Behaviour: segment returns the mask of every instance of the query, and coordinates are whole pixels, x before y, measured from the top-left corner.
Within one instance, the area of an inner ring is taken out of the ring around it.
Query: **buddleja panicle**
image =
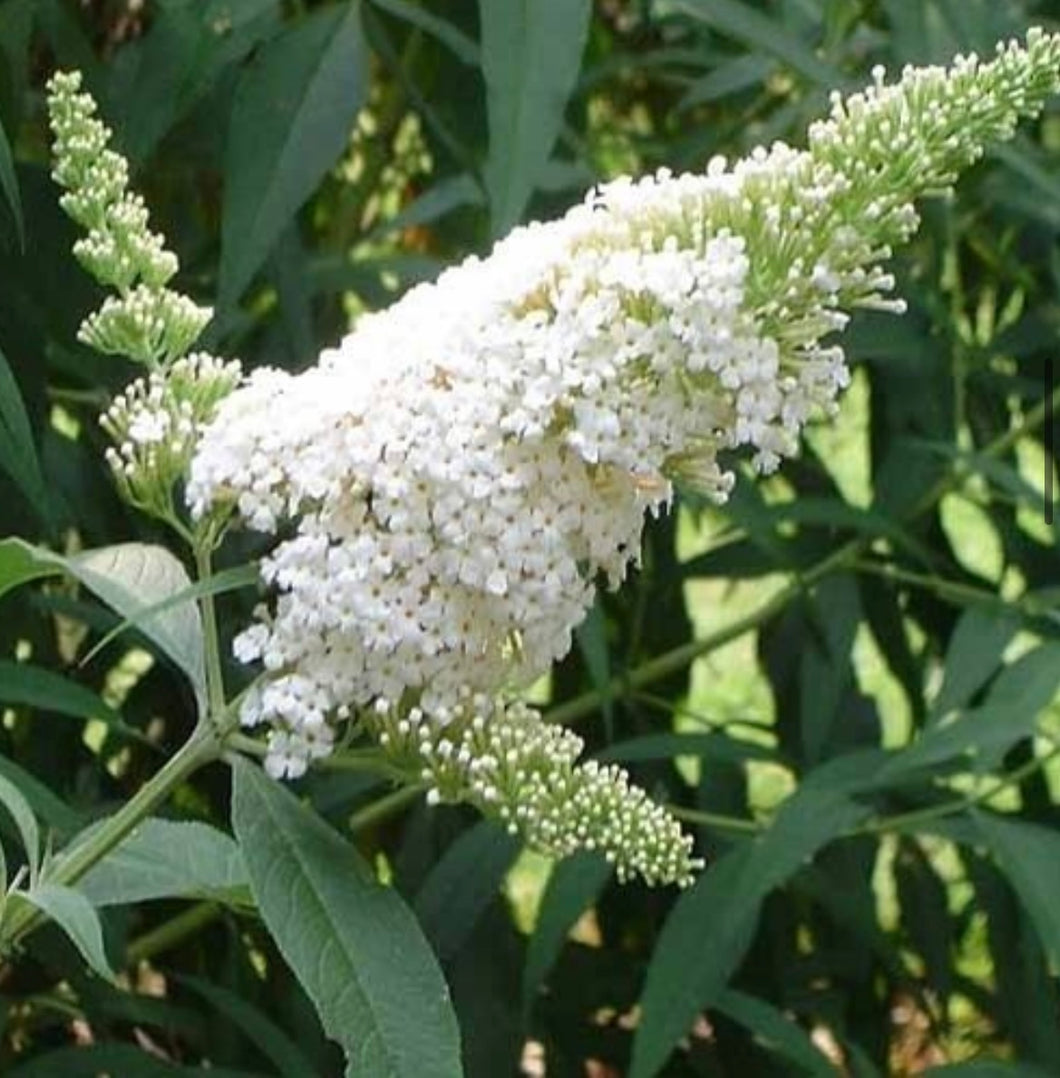
[[[128,162],[110,147],[111,131],[96,117],[97,107],[90,94],[80,92],[81,77],[79,72],[59,72],[48,83],[48,105],[54,140],[54,179],[67,190],[61,199],[62,208],[89,233],[75,244],[74,255],[96,279],[118,292],[82,323],[79,338],[100,351],[122,355],[154,369],[183,355],[200,334],[213,313],[165,286],[179,268],[176,256],[165,248],[164,239],[148,228],[148,213],[141,197],[128,190]]]
[[[195,514],[233,506],[251,527],[277,537],[262,570],[277,599],[236,641],[237,657],[263,666],[263,677],[243,702],[243,721],[270,727],[267,767],[293,777],[333,749],[341,730],[365,732],[440,800],[468,800],[549,851],[598,848],[626,875],[687,884],[697,864],[674,818],[633,790],[621,769],[575,762],[581,743],[519,702],[518,692],[565,654],[602,578],[617,585],[637,556],[645,513],[662,511],[676,479],[722,502],[732,485],[731,454],[746,449],[757,471],[770,472],[795,451],[805,422],[831,412],[850,375],[837,335],[859,305],[901,311],[884,261],[918,226],[915,198],[945,189],[992,141],[1010,136],[1018,119],[1036,114],[1060,81],[1060,38],[1033,30],[1024,45],[1005,44],[991,63],[961,57],[952,68],[909,68],[893,86],[877,71],[868,90],[834,103],[830,117],[811,127],[807,150],[776,144],[733,164],[718,158],[703,173],[623,179],[600,188],[559,220],[515,230],[484,259],[472,258],[359,322],[353,333],[300,376],[262,369],[224,401],[193,459],[188,492]]]
[[[89,94],[81,92],[81,75],[76,72],[59,72],[48,82],[48,107],[54,139],[54,179],[65,190],[60,205],[88,233],[74,245],[74,255],[93,277],[116,292],[82,322],[78,339],[100,351],[123,356],[149,368],[149,374],[128,386],[102,417],[102,425],[116,445],[107,454],[121,494],[134,506],[181,527],[173,492],[185,477],[200,428],[212,417],[220,400],[238,384],[241,373],[238,363],[226,363],[207,355],[186,356],[213,312],[167,286],[179,268],[176,256],[166,248],[164,239],[148,227],[148,212],[141,197],[128,189],[128,162],[110,147],[111,132],[97,117],[97,105]]]

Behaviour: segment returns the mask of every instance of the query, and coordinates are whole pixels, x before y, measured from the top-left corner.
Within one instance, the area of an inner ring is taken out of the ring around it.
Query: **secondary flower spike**
[[[868,90],[834,103],[829,117],[811,127],[805,151],[778,144],[732,164],[714,159],[703,174],[624,179],[601,187],[559,221],[517,229],[484,259],[471,258],[381,312],[362,318],[352,333],[301,376],[260,370],[222,403],[193,460],[188,491],[194,513],[228,503],[256,530],[285,533],[263,565],[276,600],[235,643],[240,659],[263,664],[265,675],[245,701],[244,721],[270,724],[270,771],[298,776],[312,758],[330,752],[338,725],[354,720],[441,798],[471,800],[546,850],[602,849],[624,875],[687,883],[695,867],[688,840],[671,817],[629,786],[621,770],[575,763],[582,744],[572,733],[551,728],[513,695],[567,652],[601,575],[615,586],[637,557],[644,517],[669,503],[672,480],[689,481],[721,502],[733,483],[717,454],[746,447],[763,473],[794,452],[805,421],[830,411],[849,374],[835,337],[857,305],[901,310],[882,262],[918,227],[914,198],[947,188],[990,142],[1010,136],[1019,118],[1036,114],[1060,82],[1060,37],[1033,30],[1024,44],[1005,44],[990,63],[959,57],[951,68],[907,68],[894,86],[877,70]]]

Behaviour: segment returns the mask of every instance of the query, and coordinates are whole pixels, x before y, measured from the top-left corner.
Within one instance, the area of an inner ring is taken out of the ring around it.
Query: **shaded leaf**
[[[108,980],[113,980],[114,976],[104,950],[101,925],[98,914],[86,897],[74,888],[45,883],[35,887],[27,892],[19,892],[17,897],[29,902],[43,912],[65,932],[88,964],[96,973]]]
[[[778,21],[737,0],[672,0],[669,6],[706,23],[727,36],[751,46],[754,52],[775,57],[811,81],[829,89],[841,87],[844,82],[842,73],[832,66],[819,59],[815,52]]]
[[[1019,896],[1038,932],[1044,946],[1054,963],[1060,963],[1060,903],[1056,900],[1060,892],[1060,835],[1053,829],[988,813],[975,813],[976,825],[999,866]]]
[[[998,666],[1003,652],[1019,628],[1019,619],[1014,615],[973,606],[963,613],[955,628],[946,653],[943,682],[932,707],[932,715],[939,719],[953,709],[964,705],[989,679]]]
[[[21,201],[10,145],[2,124],[0,124],[0,191],[3,195],[15,225],[20,248],[25,250],[25,233]]]
[[[879,781],[885,784],[914,772],[971,754],[982,768],[992,765],[1005,749],[1034,731],[1041,711],[1052,702],[1060,679],[1060,644],[1046,642],[1008,666],[998,677],[981,706],[929,727],[908,747],[895,754],[880,770]]]
[[[480,52],[477,44],[449,21],[410,0],[370,0],[374,6],[414,26],[435,38],[446,46],[458,60],[470,67],[478,67],[480,60]]]
[[[833,766],[831,788],[822,780],[803,786],[783,804],[768,831],[754,840],[742,843],[713,864],[678,901],[663,929],[650,964],[641,1001],[643,1013],[634,1043],[632,1078],[645,1078],[656,1073],[702,1009],[714,1004],[741,960],[755,932],[761,904],[767,894],[782,883],[827,842],[864,819],[869,810],[847,798],[844,788],[849,777]]]
[[[112,708],[94,692],[50,670],[28,664],[0,660],[0,702],[10,705],[26,706],[82,719],[100,721],[122,736],[148,744],[152,744],[141,731],[127,725],[120,714]]]
[[[715,1009],[749,1030],[764,1047],[794,1064],[803,1072],[824,1076],[835,1075],[835,1067],[819,1050],[806,1032],[795,1022],[769,1003],[733,989],[729,989],[722,994],[715,1004]]]
[[[461,834],[432,869],[416,895],[413,907],[425,934],[439,959],[444,962],[456,954],[473,931],[481,915],[496,895],[521,846],[521,842],[493,821],[483,820]]]
[[[175,978],[183,985],[200,995],[240,1029],[284,1078],[311,1078],[318,1073],[295,1042],[265,1014],[231,991],[198,977],[183,975]]]
[[[28,417],[25,410],[18,385],[2,352],[0,352],[0,467],[17,485],[35,511],[40,521],[47,527],[51,519],[51,502],[42,472]]]
[[[0,802],[9,813],[19,833],[29,866],[31,880],[36,880],[40,861],[40,840],[39,829],[36,818],[27,798],[17,784],[10,778],[0,775]]]
[[[163,547],[139,543],[126,543],[92,550],[67,558],[41,547],[32,546],[19,539],[0,540],[0,595],[11,588],[34,579],[64,572],[72,575],[115,611],[138,624],[142,632],[153,642],[189,677],[201,708],[206,699],[202,627],[197,605],[189,601],[160,613],[148,615],[150,608],[191,587],[191,582],[181,562]]]
[[[16,786],[32,808],[34,814],[52,828],[61,836],[71,835],[79,829],[81,822],[79,815],[41,781],[4,755],[0,754],[0,776]]]
[[[612,868],[601,854],[581,852],[562,860],[555,865],[542,899],[533,933],[528,944],[523,970],[522,993],[524,1015],[529,1015],[537,992],[551,970],[573,925],[600,894],[612,873]]]

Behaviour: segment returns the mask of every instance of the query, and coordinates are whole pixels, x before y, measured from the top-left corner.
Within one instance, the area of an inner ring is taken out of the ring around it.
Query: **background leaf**
[[[0,541],[0,593],[33,579],[65,572],[76,578],[119,614],[134,622],[147,610],[191,586],[187,573],[180,561],[164,547],[130,543],[92,550],[66,558],[40,547],[33,547],[17,539]],[[167,609],[151,616],[138,627],[188,676],[202,707],[205,700],[205,679],[201,620],[197,606],[190,601],[175,609]]]
[[[569,96],[575,84],[588,29],[591,6],[588,0],[567,0],[563,3],[540,3],[533,0],[512,0],[506,3],[480,0],[479,11],[482,28],[482,69],[486,85],[490,140],[484,176],[490,201],[493,237],[500,237],[519,221],[549,156],[560,127]]]
[[[219,290],[222,307],[237,300],[288,224],[345,147],[365,93],[366,66],[358,0],[349,0],[341,5],[320,10],[263,47],[242,76],[235,94],[225,160],[225,188]]]

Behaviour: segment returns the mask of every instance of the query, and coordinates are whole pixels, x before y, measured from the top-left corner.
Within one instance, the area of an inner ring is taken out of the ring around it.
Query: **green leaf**
[[[592,12],[591,0],[565,0],[561,3],[521,0],[499,3],[494,0],[479,0],[483,61],[490,141],[484,176],[491,206],[491,224],[494,238],[502,236],[518,222],[544,170],[561,125],[567,101],[575,85]]]
[[[1055,964],[1060,963],[1060,903],[1056,900],[1060,892],[1060,833],[1051,828],[987,813],[976,812],[975,818],[979,831],[1002,871],[1019,896],[1037,930],[1043,945]]]
[[[974,607],[963,613],[952,634],[946,654],[943,681],[932,707],[932,716],[940,719],[952,710],[965,704],[989,679],[998,666],[1003,652],[1019,628],[1019,619],[1013,615]]]
[[[1012,1048],[1013,1057],[1044,1064],[1049,1074],[1060,1073],[1060,1025],[1056,1021],[1057,991],[1049,960],[1029,916],[1010,883],[993,863],[965,850],[962,855],[968,878],[974,889],[971,908],[981,915],[985,925],[994,997],[984,1010]],[[972,821],[973,834],[968,836],[966,845],[981,845],[982,837]]]
[[[197,977],[183,975],[176,978],[180,984],[196,992],[240,1029],[284,1078],[311,1078],[319,1073],[312,1065],[292,1038],[264,1014],[239,996],[223,987]]]
[[[859,590],[851,575],[843,574],[828,578],[819,586],[814,607],[820,634],[811,634],[801,656],[799,713],[801,718],[802,749],[806,762],[817,763],[833,748],[839,724],[848,717],[840,706],[854,679],[850,657],[862,615]]]
[[[924,1078],[979,1078],[1050,1078],[1052,1072],[1027,1063],[1017,1063],[998,1060],[974,1060],[961,1063],[932,1067],[922,1072]]]
[[[582,852],[564,859],[555,865],[543,896],[535,927],[527,948],[522,980],[523,1014],[528,1019],[537,992],[554,965],[575,922],[598,897],[611,875],[612,868],[601,854]]]
[[[752,47],[755,53],[775,57],[811,81],[829,89],[838,88],[844,84],[843,72],[819,59],[815,52],[795,36],[783,24],[736,0],[673,0],[668,6],[706,23],[724,35]]]
[[[62,837],[74,834],[81,827],[81,820],[78,814],[71,808],[46,785],[34,776],[5,756],[0,753],[0,776],[17,787],[31,807],[35,815],[46,823]]]
[[[495,898],[506,875],[520,849],[522,843],[493,821],[483,820],[460,835],[434,866],[417,893],[413,907],[425,934],[440,961],[444,962],[456,955],[471,934],[488,905]]]
[[[39,829],[35,815],[26,797],[14,781],[0,774],[0,802],[8,811],[19,833],[29,866],[31,881],[36,881],[38,873],[40,854],[40,840]]]
[[[21,251],[25,249],[25,233],[20,194],[10,145],[2,124],[0,124],[0,191],[3,195],[14,222]]]
[[[641,1001],[643,1011],[633,1048],[632,1078],[646,1078],[657,1073],[680,1038],[684,1036],[702,1009],[715,1004],[754,936],[762,900],[830,840],[863,820],[870,810],[847,798],[838,779],[831,790],[825,783],[805,784],[783,804],[768,831],[754,840],[743,843],[716,861],[678,901],[664,927],[649,968]]]
[[[198,581],[170,594],[158,602],[145,607],[133,617],[124,619],[105,634],[81,660],[82,665],[86,664],[120,635],[130,629],[140,627],[151,618],[206,596],[215,596],[258,584],[260,580],[260,567],[256,562],[229,568],[214,573],[207,579]]]
[[[120,714],[108,705],[94,692],[54,672],[25,663],[0,660],[0,703],[25,706],[82,719],[100,721],[122,736],[150,745],[154,744],[140,731],[127,725]]]
[[[340,1043],[347,1055],[347,1074],[359,1078],[450,1078],[461,1073],[459,1034],[444,979],[415,919],[394,891],[381,885],[355,850],[290,792],[246,760],[234,760],[233,824],[260,913],[283,955],[317,1009],[327,1035]]]
[[[480,52],[478,46],[452,23],[410,0],[370,0],[374,6],[414,26],[435,38],[447,47],[458,60],[470,67],[478,67],[480,60]]]
[[[354,0],[321,10],[262,47],[240,79],[236,89],[225,156],[225,180],[219,289],[222,308],[237,300],[297,212],[347,146],[354,120],[364,100],[367,65],[362,37],[360,0]]]
[[[19,892],[18,897],[29,902],[43,912],[61,928],[74,944],[90,967],[98,974],[108,980],[114,980],[114,974],[111,969],[104,950],[101,925],[98,914],[86,897],[74,888],[45,883],[33,888],[27,892]]]
[[[796,1065],[799,1070],[827,1078],[836,1074],[836,1068],[819,1050],[806,1032],[795,1022],[769,1003],[730,988],[722,994],[715,1005],[715,1009],[749,1030],[765,1048]]]
[[[123,44],[110,66],[106,109],[117,134],[121,151],[135,164],[148,158],[164,135],[209,92],[226,68],[239,60],[282,23],[278,0],[198,0],[194,3],[158,3],[147,33]]]
[[[428,189],[394,216],[380,222],[364,239],[369,240],[377,239],[398,230],[434,223],[456,209],[466,206],[481,206],[484,200],[482,190],[472,177],[465,172],[442,180]]]
[[[197,606],[189,601],[163,613],[148,614],[152,607],[189,588],[192,584],[181,562],[163,547],[138,543],[126,543],[92,550],[67,558],[41,547],[32,546],[19,539],[0,540],[0,595],[14,587],[37,578],[64,573],[72,575],[117,613],[139,624],[140,630],[189,677],[201,709],[205,706],[204,648],[201,621]]]
[[[676,758],[682,756],[715,759],[726,762],[740,764],[749,760],[781,762],[780,753],[774,748],[734,738],[722,733],[711,732],[699,734],[653,734],[627,740],[607,747],[594,755],[599,761],[627,763]]]
[[[998,676],[981,706],[930,727],[908,747],[896,753],[880,770],[878,778],[883,785],[920,770],[968,755],[973,757],[981,770],[991,766],[999,755],[1011,745],[1035,731],[1041,711],[1053,701],[1060,678],[1060,643],[1050,642],[1041,645],[1005,668]]]
[[[212,1066],[208,1070],[198,1067],[183,1067],[160,1058],[155,1054],[124,1043],[97,1043],[85,1046],[66,1047],[47,1052],[8,1071],[6,1078],[96,1078],[102,1075],[124,1078],[180,1078],[184,1076],[202,1078],[259,1078],[261,1073],[255,1074]]]
[[[17,384],[5,356],[0,351],[0,467],[15,482],[45,526],[49,525],[52,515],[51,502],[41,469],[30,425]]]
[[[133,903],[171,897],[206,898],[246,905],[248,878],[239,849],[230,836],[204,823],[146,819],[111,852],[88,871],[79,883],[79,890],[97,907]]]

